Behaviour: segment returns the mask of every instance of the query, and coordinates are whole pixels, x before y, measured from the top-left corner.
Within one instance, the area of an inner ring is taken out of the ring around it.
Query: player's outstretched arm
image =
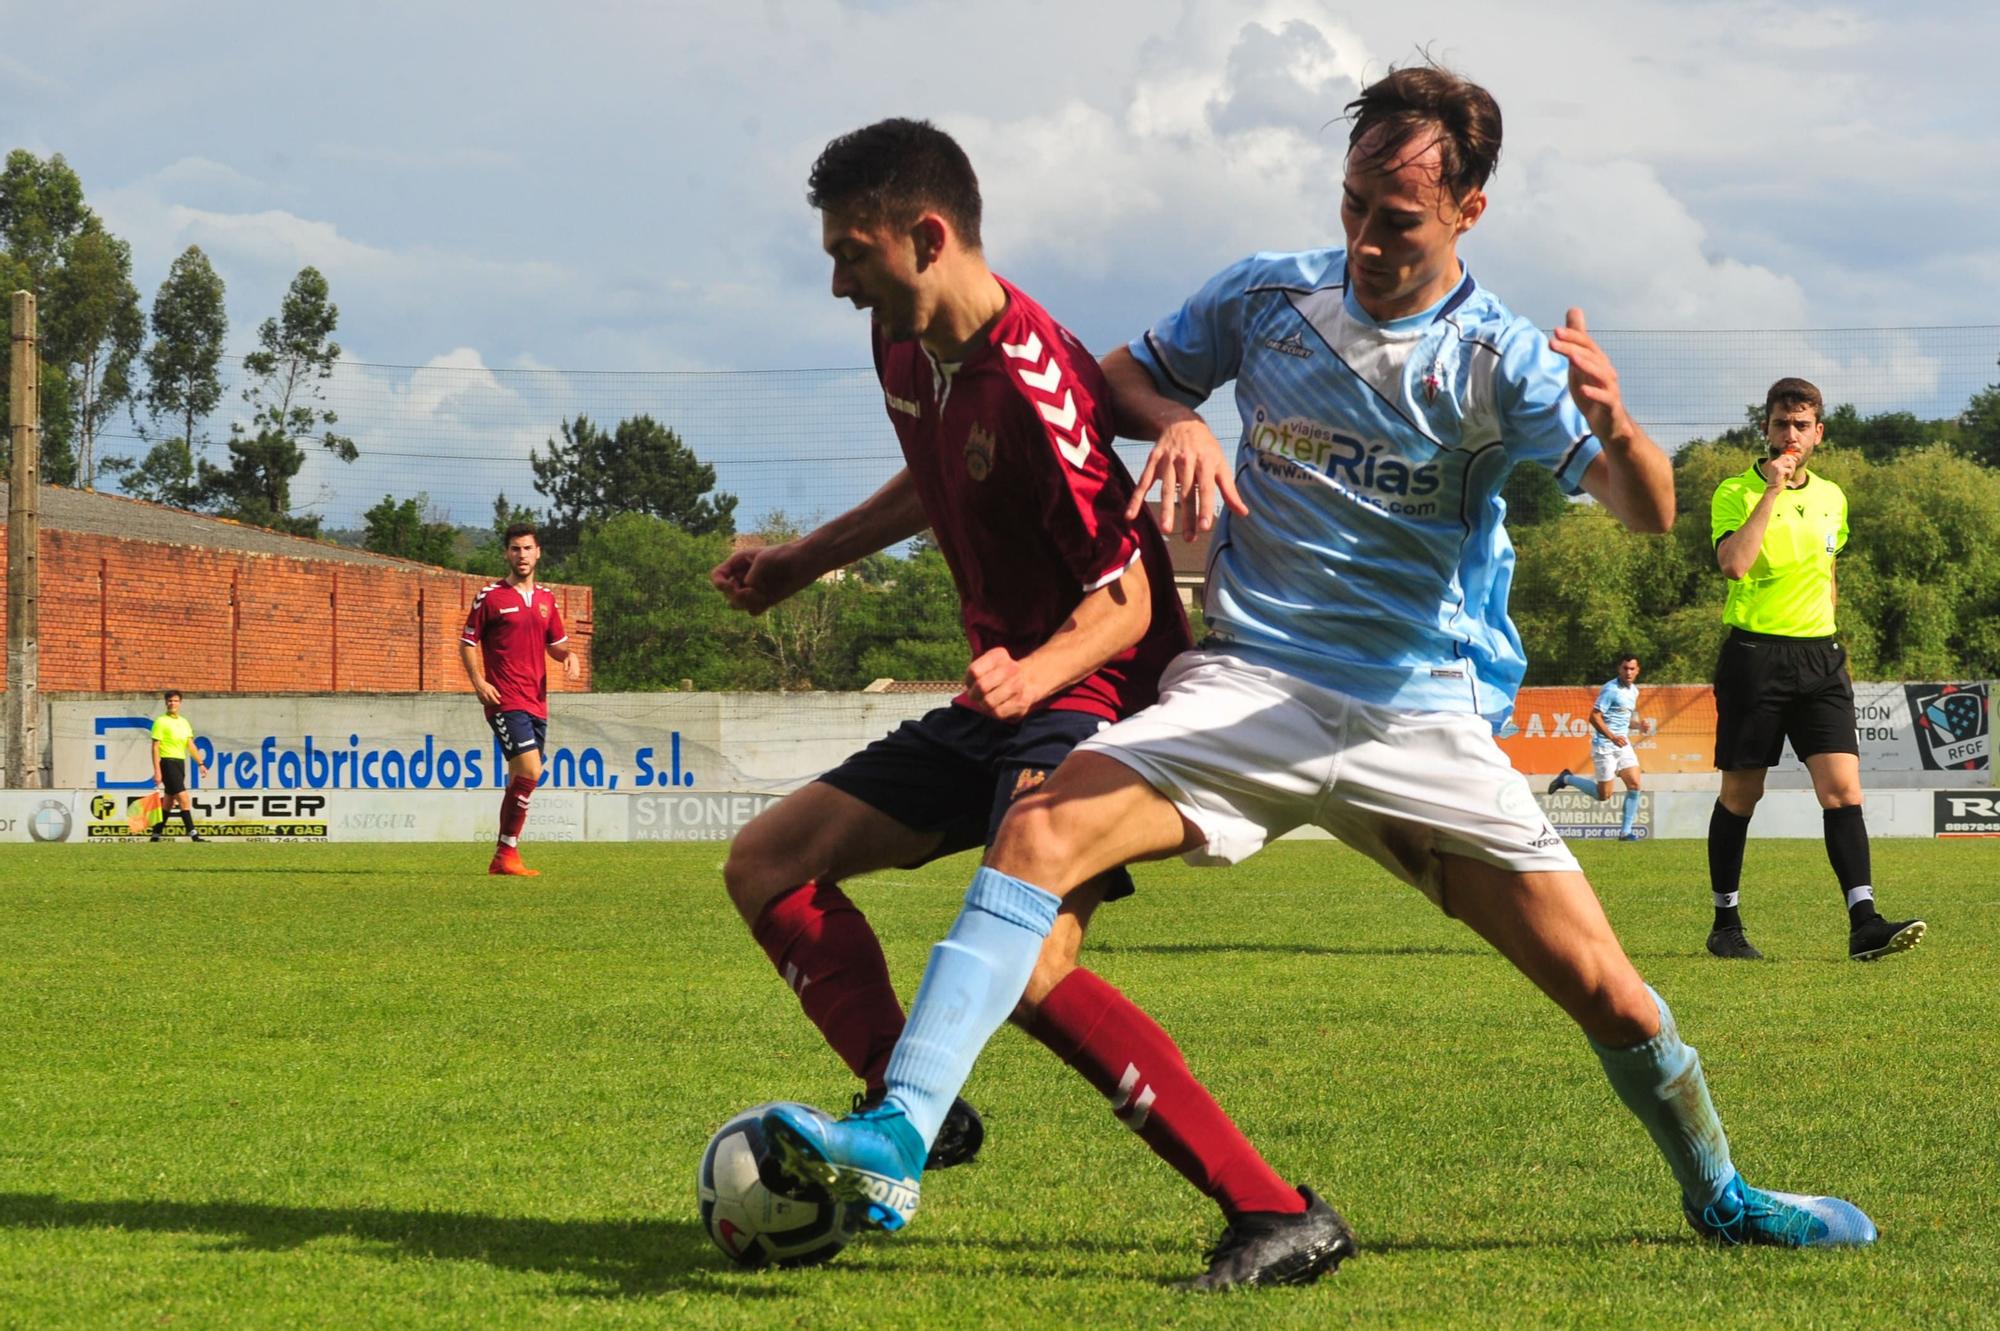
[[[1671,461],[1625,410],[1615,367],[1588,332],[1584,312],[1574,307],[1567,312],[1565,325],[1551,332],[1550,346],[1569,360],[1570,394],[1604,449],[1584,474],[1583,487],[1632,532],[1660,533],[1672,529],[1676,508]]]
[[[967,701],[975,708],[1004,721],[1018,721],[1051,696],[1093,673],[1103,664],[1140,641],[1150,625],[1151,584],[1142,560],[1135,560],[1118,580],[1085,594],[1067,621],[1040,648],[1017,660],[1004,648],[993,648],[972,662],[965,676]]]
[[[913,479],[906,468],[899,471],[870,498],[799,539],[732,555],[711,571],[711,581],[733,607],[757,616],[806,587],[820,576],[923,532],[930,524]]]
[[[1136,519],[1155,480],[1160,482],[1159,524],[1163,532],[1172,533],[1180,522],[1182,504],[1189,506],[1184,529],[1188,540],[1213,527],[1219,499],[1240,515],[1250,512],[1238,493],[1228,459],[1217,439],[1195,411],[1159,392],[1148,371],[1122,346],[1106,355],[1100,363],[1110,387],[1115,426],[1120,436],[1154,443],[1127,510],[1127,520]]]

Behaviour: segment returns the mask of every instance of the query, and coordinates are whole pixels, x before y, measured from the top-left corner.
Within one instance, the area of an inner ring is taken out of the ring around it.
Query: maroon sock
[[[1173,1039],[1123,993],[1087,969],[1072,970],[1043,1000],[1026,1029],[1112,1101],[1113,1115],[1139,1135],[1166,1162],[1232,1216],[1251,1211],[1297,1213],[1306,1209],[1302,1196],[1275,1173],[1193,1074]]]
[[[517,843],[526,820],[530,799],[537,783],[525,777],[513,777],[509,782],[503,795],[499,827],[499,833],[502,838],[513,838],[512,842],[503,841],[503,845]]]
[[[864,915],[834,883],[809,882],[769,902],[751,931],[782,977],[794,989],[806,1013],[829,1044],[871,1092],[882,1089],[886,1067],[906,1018],[891,983],[879,941]]]

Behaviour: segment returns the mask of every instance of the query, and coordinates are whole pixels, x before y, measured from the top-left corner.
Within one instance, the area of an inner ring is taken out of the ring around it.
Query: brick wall
[[[488,579],[424,568],[306,559],[145,541],[45,528],[41,535],[40,687],[46,692],[184,689],[191,693],[470,692],[458,655],[458,636],[473,598]],[[550,690],[587,690],[590,684],[591,590],[549,583],[582,661],[582,676],[574,685],[551,663]],[[0,581],[6,572],[5,536],[0,534]],[[6,602],[0,596],[0,632],[4,632]]]

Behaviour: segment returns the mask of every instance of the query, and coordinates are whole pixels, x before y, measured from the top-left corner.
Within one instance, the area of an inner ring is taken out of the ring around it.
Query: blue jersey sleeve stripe
[[[1198,401],[1205,400],[1209,394],[1188,384],[1177,375],[1157,342],[1152,331],[1148,330],[1144,335],[1143,339],[1151,364],[1144,360],[1140,362],[1151,372],[1156,366],[1159,374],[1163,374],[1174,388]]]
[[[1579,492],[1582,487],[1582,477],[1579,475],[1574,482],[1566,481],[1566,474],[1582,449],[1596,441],[1594,434],[1586,433],[1578,438],[1555,469],[1553,473],[1571,494]]]

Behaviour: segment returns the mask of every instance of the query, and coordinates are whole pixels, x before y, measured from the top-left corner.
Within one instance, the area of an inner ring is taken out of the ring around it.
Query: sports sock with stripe
[[[1713,929],[1742,928],[1738,899],[1742,865],[1750,818],[1732,813],[1718,799],[1712,810],[1707,843],[1708,860],[1715,911]]]
[[[1193,1186],[1218,1203],[1230,1217],[1247,1212],[1302,1212],[1306,1203],[1297,1191],[1276,1174],[1192,1072],[1173,1039],[1126,995],[1094,973],[1078,967],[1055,986],[1024,1025],[1027,1032],[1071,1066],[1112,1103],[1112,1114]]]
[[[905,1025],[903,1010],[892,985],[878,937],[865,916],[834,882],[809,882],[769,902],[751,932],[832,1049],[871,1092],[881,1089],[890,1054]]]
[[[1862,805],[1823,809],[1823,835],[1829,861],[1835,872],[1849,911],[1851,928],[1878,916],[1878,911],[1873,899],[1871,853]]]

